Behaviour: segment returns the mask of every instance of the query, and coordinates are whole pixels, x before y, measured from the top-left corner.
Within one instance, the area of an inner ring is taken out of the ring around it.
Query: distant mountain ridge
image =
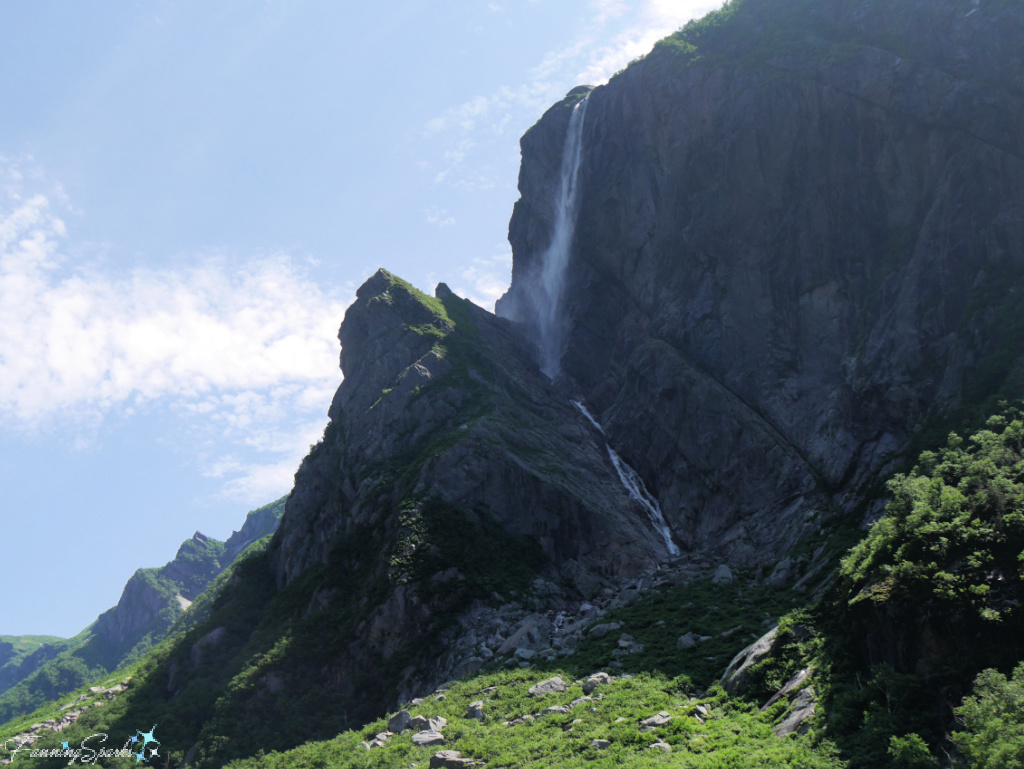
[[[174,558],[162,567],[138,569],[128,581],[117,604],[102,614],[79,634],[70,639],[42,637],[33,650],[14,654],[14,644],[0,644],[0,655],[10,646],[6,662],[0,657],[0,723],[78,687],[86,681],[111,671],[139,657],[160,640],[212,581],[252,543],[275,531],[283,513],[287,496],[249,513],[241,528],[223,542],[197,532],[180,546]],[[30,637],[20,637],[21,647],[31,646]]]

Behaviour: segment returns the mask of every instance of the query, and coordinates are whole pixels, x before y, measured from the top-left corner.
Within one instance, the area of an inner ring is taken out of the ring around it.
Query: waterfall
[[[676,556],[680,554],[680,550],[673,540],[671,530],[664,518],[657,500],[647,489],[642,479],[636,471],[618,455],[606,440],[605,443],[607,452],[616,470],[620,480],[631,498],[638,503],[646,510],[653,526],[663,538],[667,549],[670,555]],[[573,400],[573,404],[590,422],[603,436],[605,431],[586,408],[582,402]]]
[[[578,175],[582,153],[582,136],[585,113],[588,99],[584,97],[573,108],[568,127],[562,155],[559,193],[556,202],[554,223],[551,242],[541,257],[539,276],[535,287],[541,370],[551,378],[558,375],[567,334],[567,321],[562,304],[565,277],[575,228]]]

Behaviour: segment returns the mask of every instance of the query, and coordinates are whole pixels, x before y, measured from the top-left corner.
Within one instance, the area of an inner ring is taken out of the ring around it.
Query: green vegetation
[[[442,696],[408,709],[412,715],[441,716],[449,721],[443,730],[445,747],[490,765],[521,769],[557,767],[647,767],[666,766],[707,769],[748,766],[798,769],[839,769],[842,765],[831,746],[814,735],[784,740],[774,737],[770,726],[777,713],[758,714],[750,705],[728,698],[718,689],[700,700],[688,697],[680,682],[657,674],[617,679],[596,689],[593,700],[572,704],[584,695],[579,681],[565,692],[530,698],[528,688],[548,676],[534,671],[515,670],[475,677],[455,684]],[[368,750],[360,744],[386,729],[386,719],[380,719],[358,730],[344,732],[330,741],[308,744],[291,751],[258,756],[229,764],[232,769],[286,769],[290,767],[393,767],[426,766],[437,747],[414,747],[409,733],[393,736],[382,746]],[[667,724],[644,732],[640,721],[665,710],[673,717]],[[470,702],[483,700],[483,721],[465,717]],[[704,725],[694,717],[698,704],[708,710]],[[568,712],[540,715],[546,708],[566,706]],[[671,746],[671,754],[650,747],[658,741]],[[593,740],[608,740],[608,748],[591,747]],[[523,718],[523,723],[505,724]]]
[[[601,669],[613,671],[611,664],[617,660],[624,672],[656,672],[669,678],[687,677],[695,687],[706,688],[718,679],[735,654],[768,631],[765,623],[790,609],[795,600],[804,601],[803,597],[788,590],[757,586],[742,574],[733,584],[714,584],[705,580],[648,594],[643,600],[626,607],[609,611],[599,622],[618,622],[622,628],[602,637],[586,637],[573,656],[559,663],[580,676]],[[639,653],[616,656],[617,640],[622,632],[631,635],[644,648]],[[678,639],[687,633],[710,638],[682,651],[677,648]]]
[[[994,669],[985,669],[976,679],[973,692],[956,711],[964,729],[953,735],[953,740],[965,757],[970,769],[1022,769],[1024,765],[1024,662],[1015,668],[1011,681]]]
[[[457,590],[460,595],[459,608],[474,599],[494,600],[490,597],[499,590],[511,593],[528,592],[531,582],[544,564],[545,560],[539,546],[528,538],[508,534],[485,510],[480,510],[471,518],[456,508],[436,499],[429,499],[419,503],[409,499],[400,507],[399,522],[402,532],[391,553],[389,575],[392,584],[415,582],[420,586],[423,600]],[[434,575],[455,569],[454,577],[439,584],[430,584],[428,595],[426,581]]]
[[[897,597],[910,601],[937,602],[973,613],[990,623],[1016,619],[1019,612],[1016,599],[1024,563],[1020,556],[1024,549],[1024,423],[1010,415],[992,416],[986,429],[972,435],[967,443],[953,433],[942,453],[923,452],[919,464],[907,475],[898,475],[888,484],[892,499],[884,516],[842,562],[841,575],[859,589],[850,603],[866,600],[882,602]]]
[[[180,621],[190,627],[208,612],[209,597],[186,612],[176,596],[196,600],[218,574],[224,575],[222,561],[225,553],[226,543],[210,539],[194,538],[184,541],[173,560],[163,567],[138,569],[125,586],[126,611],[135,615],[129,619],[137,624],[124,630],[126,618],[122,617],[115,632],[106,632],[118,609],[107,610],[97,621],[73,638],[68,640],[54,639],[52,645],[40,647],[22,663],[21,674],[0,696],[0,723],[35,710],[46,703],[141,658]],[[269,512],[275,518],[281,518],[286,497],[249,513],[251,517]],[[24,663],[36,661],[31,656],[39,658],[35,666],[28,670]],[[219,589],[226,577],[215,584]]]

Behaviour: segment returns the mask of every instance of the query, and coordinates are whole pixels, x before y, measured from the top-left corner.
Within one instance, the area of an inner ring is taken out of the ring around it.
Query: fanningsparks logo
[[[9,747],[14,740],[7,740],[4,744],[4,748],[10,755],[8,760],[13,763],[19,754],[32,758],[67,758],[69,767],[77,761],[84,764],[93,764],[100,758],[134,758],[136,763],[149,763],[151,759],[160,757],[158,752],[161,742],[155,738],[155,724],[149,732],[138,731],[127,739],[120,749],[99,747],[109,739],[106,733],[96,733],[82,740],[79,747],[71,747],[68,741],[63,742],[60,748],[44,749],[34,748],[24,743]]]

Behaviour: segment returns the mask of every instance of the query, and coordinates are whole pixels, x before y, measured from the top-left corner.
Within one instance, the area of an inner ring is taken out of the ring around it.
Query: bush
[[[1024,769],[1024,662],[1016,667],[1011,681],[996,670],[988,669],[981,672],[975,680],[973,695],[966,697],[956,713],[965,730],[953,735],[953,741],[964,755],[971,769]]]
[[[988,429],[977,432],[966,443],[954,433],[942,453],[924,452],[910,475],[898,475],[887,485],[893,496],[886,513],[842,562],[841,574],[860,588],[850,603],[867,599],[882,601],[897,593],[909,599],[933,603],[953,604],[989,622],[1000,622],[1016,611],[1015,593],[1020,581],[1024,539],[1024,422],[996,415],[988,420]]]

